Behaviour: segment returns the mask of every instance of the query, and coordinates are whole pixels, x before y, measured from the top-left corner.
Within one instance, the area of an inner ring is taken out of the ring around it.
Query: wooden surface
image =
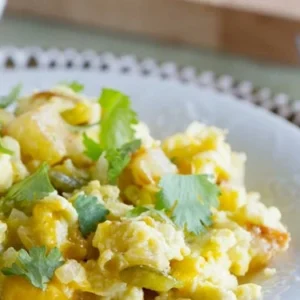
[[[196,46],[203,46],[215,49],[267,60],[272,60],[292,64],[299,64],[299,54],[295,45],[296,38],[300,31],[300,0],[285,0],[285,4],[290,3],[295,9],[298,5],[299,10],[285,9],[280,15],[281,5],[275,5],[268,13],[267,8],[267,0],[254,0],[250,1],[238,0],[202,0],[121,0],[90,0],[86,1],[80,0],[8,0],[8,9],[14,13],[36,15],[49,18],[55,18],[65,21],[115,30],[135,33],[152,37],[174,44],[188,44]],[[269,3],[280,2],[273,0],[268,0]],[[265,4],[259,8],[258,3]]]
[[[191,1],[199,3],[204,3],[219,7],[235,9],[240,10],[262,14],[272,15],[273,16],[290,18],[298,20],[300,19],[300,0],[186,0]]]

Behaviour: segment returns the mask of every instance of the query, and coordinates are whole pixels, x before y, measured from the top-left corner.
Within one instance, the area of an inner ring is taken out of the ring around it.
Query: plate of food
[[[119,59],[106,58],[105,67],[98,68],[102,57],[95,56],[92,64],[87,64],[85,55],[79,54],[72,60],[61,51],[58,59],[46,59],[50,54],[39,50],[32,67],[32,55],[20,50],[12,68],[4,67],[0,73],[0,116],[1,128],[0,151],[0,250],[0,288],[2,300],[33,299],[177,300],[253,300],[298,299],[300,292],[300,238],[299,234],[300,192],[300,131],[295,125],[248,102],[241,102],[229,92],[220,92],[214,87],[201,85],[189,75],[183,79],[173,70],[172,76],[166,76],[168,68],[153,67],[151,72],[142,72],[142,64],[132,59],[130,69],[124,67]]]

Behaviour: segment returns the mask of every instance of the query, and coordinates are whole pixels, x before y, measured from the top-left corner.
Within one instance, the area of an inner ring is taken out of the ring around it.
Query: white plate
[[[97,96],[102,87],[112,87],[121,90],[131,96],[135,108],[138,112],[141,119],[147,122],[152,130],[154,136],[161,137],[183,129],[193,120],[199,120],[206,123],[229,129],[229,141],[235,150],[246,152],[248,156],[246,178],[248,190],[258,190],[264,197],[264,202],[278,206],[282,210],[284,223],[288,225],[292,235],[292,242],[290,250],[285,254],[277,258],[274,264],[278,270],[277,275],[266,281],[261,282],[265,292],[265,299],[270,300],[282,299],[287,300],[295,300],[300,299],[300,177],[300,130],[286,121],[268,112],[249,103],[242,103],[232,96],[209,88],[200,87],[192,83],[182,83],[176,79],[163,80],[158,76],[142,76],[135,72],[124,74],[113,69],[103,72],[93,70],[87,71],[38,69],[33,70],[23,69],[0,71],[0,94],[5,94],[15,83],[23,82],[24,92],[30,92],[36,88],[45,88],[66,80],[77,80],[85,84],[87,94]]]

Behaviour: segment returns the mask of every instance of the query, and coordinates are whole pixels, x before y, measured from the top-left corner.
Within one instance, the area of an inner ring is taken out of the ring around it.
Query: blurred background
[[[219,75],[226,74],[233,76],[238,81],[251,81],[257,88],[269,87],[275,93],[285,92],[295,99],[300,99],[300,0],[294,0],[166,0],[7,0],[0,0],[0,11],[4,10],[0,24],[0,46],[33,46],[67,48],[74,48],[80,50],[91,49],[101,52],[109,51],[118,55],[132,54],[141,59],[150,57],[162,62],[173,61],[180,66],[193,66],[199,71],[210,70]]]

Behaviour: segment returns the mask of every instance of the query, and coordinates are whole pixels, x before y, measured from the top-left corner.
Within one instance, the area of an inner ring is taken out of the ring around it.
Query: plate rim
[[[288,122],[289,118],[281,114],[282,110],[290,108],[290,102],[280,101],[276,102],[276,110],[274,110],[274,99],[270,97],[263,98],[259,103],[257,100],[257,90],[249,85],[241,88],[233,82],[229,88],[220,88],[220,79],[213,73],[197,74],[195,70],[190,67],[179,68],[175,63],[164,63],[160,64],[151,59],[145,60],[139,60],[133,56],[116,56],[111,53],[102,53],[102,54],[91,52],[84,53],[74,50],[60,50],[56,49],[44,50],[39,48],[28,51],[19,48],[15,48],[15,55],[8,51],[4,56],[0,49],[0,86],[1,84],[1,77],[7,73],[30,72],[48,72],[55,71],[68,72],[68,70],[83,73],[92,71],[99,72],[104,75],[108,70],[112,75],[131,76],[137,76],[146,80],[148,78],[141,74],[146,70],[150,71],[146,75],[162,82],[163,80],[182,85],[193,85],[193,87],[207,88],[211,91],[230,96],[226,98],[232,99],[231,104],[234,101],[246,109],[246,105],[250,105],[255,110],[280,123],[295,134],[300,137],[300,132],[298,128],[291,123],[298,124],[295,122]],[[84,63],[86,58],[90,59],[90,68],[84,68]],[[5,67],[3,63],[7,63],[7,60],[15,65]],[[70,60],[73,64],[72,68],[68,67]],[[33,63],[33,59],[35,59],[36,66],[29,64]],[[50,66],[54,60],[55,66]],[[274,114],[269,113],[268,111],[274,112]],[[35,53],[34,56],[29,54]]]

